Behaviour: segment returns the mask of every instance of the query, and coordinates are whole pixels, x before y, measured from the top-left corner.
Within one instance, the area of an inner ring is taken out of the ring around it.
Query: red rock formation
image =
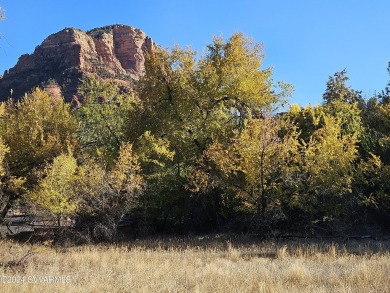
[[[121,25],[113,25],[95,29],[88,32],[73,28],[67,28],[50,36],[40,45],[36,47],[34,53],[22,55],[15,66],[4,73],[3,78],[0,79],[0,101],[7,99],[12,94],[12,98],[19,99],[26,92],[37,86],[44,86],[49,80],[54,81],[61,87],[62,93],[67,101],[71,101],[73,96],[77,96],[77,88],[82,77],[91,74],[96,74],[102,78],[119,80],[130,86],[131,80],[137,79],[144,74],[144,53],[152,51],[153,41],[140,30],[129,26]]]

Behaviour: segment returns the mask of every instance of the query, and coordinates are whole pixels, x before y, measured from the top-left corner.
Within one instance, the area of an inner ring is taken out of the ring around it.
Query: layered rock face
[[[48,37],[35,50],[33,54],[22,55],[14,67],[6,71],[0,81],[0,102],[10,98],[18,99],[33,88],[37,86],[53,88],[53,84],[57,84],[66,100],[70,101],[72,97],[77,96],[77,88],[82,77],[92,74],[98,75],[102,78],[116,80],[124,86],[130,88],[132,81],[139,79],[144,73],[145,54],[153,49],[153,41],[142,31],[129,26],[121,25],[113,25],[95,29],[88,32],[73,28],[67,28]]]

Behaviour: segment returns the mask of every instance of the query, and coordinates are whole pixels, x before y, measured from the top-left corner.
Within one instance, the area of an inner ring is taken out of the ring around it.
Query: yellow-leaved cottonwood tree
[[[76,135],[77,125],[75,120],[72,116],[68,105],[61,99],[54,99],[45,92],[38,88],[27,94],[21,101],[15,101],[9,100],[0,105],[5,110],[1,117],[0,132],[3,141],[10,150],[5,156],[5,161],[7,165],[7,174],[4,180],[3,192],[6,204],[1,212],[3,218],[13,202],[24,197],[28,191],[36,184],[37,178],[36,173],[40,170],[44,170],[46,164],[51,162],[56,157],[76,147]]]
[[[248,119],[259,117],[273,109],[291,92],[291,86],[282,83],[274,84],[272,80],[272,70],[268,68],[262,69],[263,47],[239,32],[226,40],[217,36],[197,60],[195,51],[176,47],[170,51],[157,48],[146,57],[146,73],[136,86],[141,103],[139,115],[134,125],[138,125],[138,140],[152,138],[164,144],[165,155],[163,167],[156,165],[157,152],[145,150],[145,146],[136,139],[134,143],[135,151],[142,160],[143,172],[147,179],[150,193],[149,203],[156,212],[156,202],[169,203],[165,206],[185,207],[181,209],[158,210],[166,218],[170,218],[176,211],[178,217],[184,217],[192,212],[185,210],[194,208],[186,187],[192,179],[189,175],[203,153],[216,141],[226,146],[235,135],[236,130],[243,131]],[[213,208],[209,198],[196,196],[201,201],[200,205]],[[219,195],[215,193],[215,202],[221,202]],[[153,155],[149,160],[146,154]]]
[[[1,137],[0,138],[0,178],[4,176],[5,175],[4,160],[6,154],[8,153],[9,149],[4,143]],[[0,104],[0,120],[2,116],[3,116],[5,108],[4,104]]]
[[[343,211],[343,197],[351,193],[352,182],[354,173],[354,163],[358,156],[357,139],[357,135],[353,133],[349,134],[343,134],[342,124],[336,119],[330,116],[324,116],[324,126],[314,132],[307,143],[303,141],[301,148],[301,156],[298,162],[299,167],[295,185],[299,187],[296,193],[296,201],[291,201],[292,204],[297,203],[305,211],[315,214],[332,217],[337,216]]]
[[[117,159],[113,168],[110,173],[110,182],[113,188],[118,194],[122,194],[125,196],[127,196],[129,201],[135,200],[131,197],[139,193],[142,189],[143,179],[140,174],[141,170],[141,166],[139,162],[138,157],[133,151],[133,145],[128,143],[121,146],[118,159]]]
[[[139,205],[139,198],[143,191],[144,187],[144,180],[141,174],[141,166],[138,160],[138,156],[134,153],[132,144],[126,143],[120,147],[119,154],[112,167],[108,169],[103,165],[95,160],[87,159],[79,168],[78,175],[76,204],[77,202],[76,219],[76,227],[92,240],[113,240],[117,232],[118,225],[122,218],[132,213]]]
[[[77,162],[71,153],[69,154],[62,154],[55,158],[54,157],[53,163],[49,165],[44,169],[42,179],[39,180],[35,189],[28,194],[28,198],[33,202],[43,207],[55,215],[66,215],[73,214],[77,206],[76,201],[77,193],[75,187],[75,183],[77,179]]]
[[[204,173],[200,172],[195,173],[194,183],[195,188],[198,181],[202,184],[197,188],[204,188],[204,184],[217,185],[229,195],[234,197],[241,202],[239,209],[257,216],[257,222],[263,224],[275,217],[281,216],[280,207],[286,181],[294,170],[298,152],[298,133],[295,128],[277,117],[269,117],[262,119],[250,119],[242,132],[237,132],[227,147],[217,142],[213,143],[204,154],[203,161],[208,161],[208,169],[203,169]],[[205,176],[209,178],[201,178]]]
[[[6,171],[5,164],[5,155],[9,152],[9,148],[4,144],[2,139],[0,136],[0,189],[0,211],[3,211],[7,205],[8,204],[7,197],[3,195],[2,188],[2,183],[3,175],[4,177]],[[0,103],[0,118],[3,114],[4,112],[4,105]]]

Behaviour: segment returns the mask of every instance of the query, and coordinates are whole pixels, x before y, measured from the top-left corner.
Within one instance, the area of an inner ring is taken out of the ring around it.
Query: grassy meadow
[[[305,292],[390,292],[390,241],[355,240],[342,243],[323,241],[246,241],[231,240],[218,236],[204,237],[141,240],[113,245],[95,245],[56,247],[49,242],[33,245],[4,241],[0,242],[0,292],[150,292]]]

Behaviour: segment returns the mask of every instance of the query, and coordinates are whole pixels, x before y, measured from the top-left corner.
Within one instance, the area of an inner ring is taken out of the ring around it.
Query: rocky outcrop
[[[77,88],[83,76],[94,74],[106,79],[113,79],[130,88],[132,81],[136,80],[144,74],[145,53],[151,51],[153,47],[153,42],[145,33],[138,29],[124,25],[111,25],[86,32],[73,28],[67,28],[50,36],[40,45],[36,47],[34,53],[21,56],[14,67],[6,71],[0,81],[0,101],[4,101],[11,96],[15,99],[21,98],[25,93],[37,86],[45,87],[48,83],[52,89],[53,82],[57,84],[66,100],[71,101],[77,94]]]

